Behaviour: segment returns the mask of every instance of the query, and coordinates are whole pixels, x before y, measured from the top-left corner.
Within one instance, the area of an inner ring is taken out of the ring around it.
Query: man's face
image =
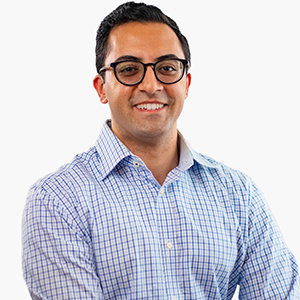
[[[183,108],[184,101],[187,97],[191,78],[190,75],[183,77],[179,82],[169,85],[161,83],[156,79],[152,67],[148,67],[143,81],[137,85],[133,86],[126,86],[119,83],[115,77],[112,69],[107,70],[105,74],[105,84],[103,84],[101,77],[97,76],[94,80],[94,86],[100,97],[101,102],[109,104],[111,112],[112,130],[121,141],[126,144],[126,141],[146,141],[150,142],[153,138],[160,137],[168,138],[177,134],[177,120]],[[114,28],[109,35],[108,44],[108,54],[106,58],[105,65],[129,56],[145,63],[154,63],[162,56],[170,55],[184,60],[184,54],[179,39],[171,28],[165,24],[155,23],[149,23],[131,22]],[[145,109],[149,106],[143,104],[161,104],[156,106],[151,105],[157,109]]]

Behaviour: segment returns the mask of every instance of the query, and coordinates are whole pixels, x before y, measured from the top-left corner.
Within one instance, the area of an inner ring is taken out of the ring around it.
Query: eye
[[[174,67],[170,66],[164,66],[160,69],[165,72],[169,72],[176,71]]]
[[[119,69],[120,74],[121,73],[124,73],[129,72],[129,73],[134,71],[136,69],[133,67],[129,67],[125,66],[127,67],[123,67]]]
[[[122,62],[116,66],[116,72],[121,76],[131,76],[136,74],[140,72],[142,68],[138,62]]]
[[[170,76],[176,74],[177,74],[180,69],[180,63],[176,60],[166,60],[168,61],[163,61],[158,64],[157,66],[157,70],[161,75]]]

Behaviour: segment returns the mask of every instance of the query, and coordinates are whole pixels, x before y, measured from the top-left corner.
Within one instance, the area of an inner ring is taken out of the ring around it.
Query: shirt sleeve
[[[246,258],[242,270],[240,281],[240,288],[239,299],[243,300],[258,299],[300,299],[300,291],[298,267],[295,258],[289,250],[284,242],[276,222],[271,212],[262,195],[253,182],[252,182],[249,189],[248,233],[247,244],[248,244]]]
[[[23,250],[23,255],[22,260],[24,277],[28,287],[31,297],[36,300],[83,299],[104,299],[102,294],[101,287],[93,258],[92,246],[89,238],[80,227],[82,223],[80,220],[76,220],[76,208],[66,207],[59,204],[63,201],[56,195],[51,195],[41,188],[37,189],[33,188],[29,193],[23,216],[23,230],[22,234]]]

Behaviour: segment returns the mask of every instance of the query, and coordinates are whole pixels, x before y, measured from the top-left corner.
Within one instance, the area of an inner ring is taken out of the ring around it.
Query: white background
[[[299,116],[300,48],[300,4],[298,0],[267,1],[263,0],[241,1],[198,1],[190,0],[180,1],[157,0],[145,2],[157,5],[175,20],[189,41],[192,52],[192,72],[193,79],[189,97],[179,123],[179,129],[197,150],[246,173],[254,179],[265,195],[278,222],[286,242],[300,262],[299,229],[300,225],[299,210],[300,195],[299,190],[300,147],[299,138],[300,120]],[[100,21],[122,1],[79,0],[25,1],[1,1],[0,12],[1,48],[0,64],[1,134],[1,196],[0,219],[1,241],[0,254],[1,278],[0,283],[1,299],[29,299],[21,270],[21,220],[27,192],[33,182],[67,162],[75,155],[94,145],[104,120],[110,116],[108,107],[100,103],[91,83],[95,75],[94,58],[95,36]]]

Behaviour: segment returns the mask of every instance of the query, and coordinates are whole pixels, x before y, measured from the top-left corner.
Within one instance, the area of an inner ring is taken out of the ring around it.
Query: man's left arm
[[[284,242],[277,224],[272,214],[261,193],[252,181],[249,186],[248,205],[249,209],[248,214],[248,225],[247,252],[245,261],[240,279],[240,290],[239,299],[245,300],[248,299],[300,299],[299,270],[295,258]]]

